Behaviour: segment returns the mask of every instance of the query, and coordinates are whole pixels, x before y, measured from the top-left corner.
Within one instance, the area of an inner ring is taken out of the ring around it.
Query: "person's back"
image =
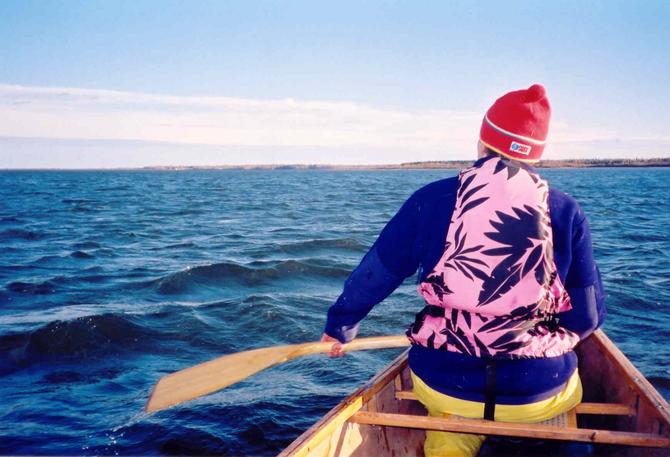
[[[417,191],[386,226],[368,254],[346,282],[343,293],[329,311],[323,340],[346,342],[355,337],[358,322],[405,279],[419,269],[418,290],[427,303],[406,333],[413,344],[409,358],[416,393],[432,415],[454,414],[467,417],[526,422],[543,421],[575,406],[582,397],[573,346],[597,328],[604,317],[601,282],[593,260],[588,224],[578,204],[569,196],[551,188],[528,163],[540,159],[548,128],[549,106],[543,88],[536,85],[525,91],[512,92],[498,99],[484,117],[480,138],[480,160],[454,178],[438,181]],[[425,446],[426,455],[475,455],[484,437],[429,431]]]
[[[556,323],[556,314],[570,309],[570,300],[557,273],[553,258],[553,246],[548,204],[548,185],[537,173],[510,160],[492,155],[460,173],[457,197],[443,256],[418,289],[428,305],[407,334],[413,343],[434,349],[441,349],[487,359],[558,356],[572,350],[579,338]]]

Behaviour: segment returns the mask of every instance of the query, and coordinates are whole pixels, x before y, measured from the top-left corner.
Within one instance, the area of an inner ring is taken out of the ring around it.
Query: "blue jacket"
[[[384,228],[375,243],[346,281],[343,292],[329,310],[325,333],[345,343],[355,337],[359,323],[375,305],[385,299],[408,277],[418,272],[418,282],[423,281],[443,254],[444,243],[455,203],[459,180],[455,177],[434,182],[420,189],[411,196]],[[550,188],[549,205],[553,236],[554,258],[560,278],[568,291],[573,307],[571,311],[559,314],[561,325],[578,334],[583,339],[601,325],[605,317],[604,298],[600,274],[594,261],[588,222],[578,203],[571,196]],[[560,357],[498,361],[497,370],[497,402],[501,404],[523,404],[548,398],[561,390],[577,366],[576,354],[571,352]],[[409,355],[410,368],[431,388],[454,397],[475,401],[484,401],[485,381],[485,361],[476,357],[413,346]]]

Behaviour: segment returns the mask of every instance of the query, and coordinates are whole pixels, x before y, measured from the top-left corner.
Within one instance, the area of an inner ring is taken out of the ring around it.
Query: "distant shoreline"
[[[177,171],[200,170],[330,170],[334,171],[377,170],[406,170],[461,169],[470,166],[474,160],[453,160],[449,161],[429,161],[409,162],[397,164],[353,165],[305,164],[264,164],[242,165],[220,165],[198,166],[174,165],[134,167],[92,168],[77,169],[73,168],[46,168],[0,169],[0,171],[121,171],[125,170],[150,171]],[[670,167],[670,158],[655,158],[651,159],[589,159],[567,160],[544,160],[535,165],[538,168],[611,168],[634,167]]]

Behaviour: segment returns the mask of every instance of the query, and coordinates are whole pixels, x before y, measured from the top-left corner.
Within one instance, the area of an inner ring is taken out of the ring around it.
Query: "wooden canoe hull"
[[[422,405],[413,398],[406,351],[388,366],[332,410],[298,438],[281,453],[280,457],[326,456],[330,457],[361,456],[422,456],[425,431],[420,428],[401,426],[404,422],[420,422],[408,415],[425,416],[426,412]],[[579,429],[600,429],[605,439],[615,434],[616,442],[625,442],[632,436],[636,444],[646,435],[645,441],[657,439],[653,447],[622,445],[596,444],[596,455],[646,456],[651,457],[670,456],[670,435],[670,407],[662,397],[607,337],[601,330],[580,344],[577,350],[579,357],[585,404],[579,417]],[[509,433],[501,422],[467,421],[468,426],[490,428],[493,434]],[[560,429],[559,433],[564,437],[569,433],[582,441],[599,440],[598,434],[576,432],[572,429]],[[388,423],[393,426],[369,425],[370,416],[375,416],[373,423]],[[608,414],[586,414],[590,408]],[[499,424],[503,432],[494,429]],[[512,430],[516,424],[508,424]]]

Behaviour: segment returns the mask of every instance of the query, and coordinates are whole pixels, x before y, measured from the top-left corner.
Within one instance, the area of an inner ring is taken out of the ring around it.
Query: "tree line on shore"
[[[254,170],[264,169],[273,170],[387,170],[410,169],[462,169],[471,165],[474,160],[450,160],[448,161],[426,161],[408,162],[397,164],[361,165],[296,164],[268,164],[246,165],[198,166],[167,166],[145,167],[146,169],[179,170],[204,169],[221,169]],[[539,168],[579,168],[602,167],[670,167],[670,158],[654,158],[650,159],[577,159],[555,160],[543,160],[535,165]]]

